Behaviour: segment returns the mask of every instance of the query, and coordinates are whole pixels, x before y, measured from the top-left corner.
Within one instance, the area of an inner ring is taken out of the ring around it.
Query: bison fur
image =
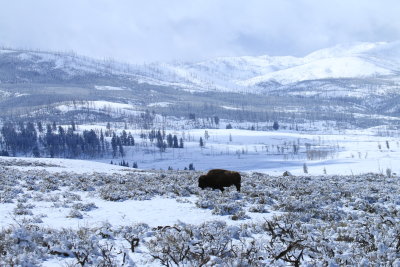
[[[222,193],[224,191],[224,187],[229,187],[235,184],[237,191],[241,192],[240,191],[241,185],[241,176],[238,172],[220,169],[212,169],[205,175],[201,175],[198,180],[200,188],[204,189],[208,187],[215,189],[220,189]]]

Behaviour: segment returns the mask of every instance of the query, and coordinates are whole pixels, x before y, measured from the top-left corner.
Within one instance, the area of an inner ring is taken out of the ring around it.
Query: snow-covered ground
[[[107,86],[103,86],[97,85],[95,86],[94,86],[96,90],[105,91],[122,91],[128,89],[123,87]]]
[[[136,141],[136,146],[125,150],[126,154],[124,159],[130,163],[137,162],[139,168],[148,169],[183,169],[192,163],[197,170],[206,170],[214,168],[223,168],[241,171],[256,171],[276,175],[282,174],[285,170],[297,175],[304,174],[304,163],[308,168],[308,174],[314,175],[329,174],[358,174],[370,172],[385,173],[388,168],[394,173],[400,173],[400,147],[398,135],[381,136],[385,131],[374,129],[363,130],[350,130],[334,133],[304,133],[293,131],[257,131],[234,129],[210,129],[174,131],[166,131],[166,135],[170,133],[184,139],[184,148],[167,148],[166,153],[159,153],[159,149],[148,140],[143,140],[138,136],[142,131],[131,131]],[[115,163],[122,159],[105,158],[99,161],[108,162],[112,161]],[[204,147],[200,147],[199,142],[201,137],[205,143]],[[83,128],[89,129],[90,125]]]
[[[400,189],[400,149],[398,133],[385,127],[378,127],[364,130],[349,130],[338,132],[257,131],[236,129],[212,129],[166,130],[165,135],[171,134],[184,139],[184,148],[169,148],[162,154],[150,140],[139,137],[143,130],[126,130],[134,135],[135,147],[125,147],[125,157],[88,160],[0,157],[0,238],[0,265],[21,265],[54,266],[81,264],[88,266],[107,264],[111,266],[156,266],[180,264],[185,266],[214,265],[281,266],[297,262],[303,265],[320,263],[338,265],[353,265],[362,262],[378,265],[389,262],[396,266],[400,253],[396,247],[399,241],[398,216],[400,201],[397,193]],[[242,189],[239,193],[231,186],[224,191],[198,189],[198,177],[211,168],[223,168],[240,171],[242,176]],[[78,125],[78,131],[91,130],[106,132],[106,125]],[[140,169],[111,165],[110,161],[117,163],[123,159],[131,165],[136,161]],[[120,134],[122,125],[112,124],[111,129]],[[182,170],[191,163],[197,171]],[[287,170],[294,176],[281,176]],[[201,137],[205,146],[198,145]]]
[[[258,172],[242,173],[242,191],[237,193],[234,187],[227,188],[222,194],[219,190],[200,190],[197,186],[197,179],[201,172],[189,171],[167,171],[135,170],[103,164],[77,160],[65,160],[10,158],[1,157],[0,216],[0,266],[58,266],[62,265],[103,266],[196,266],[200,265],[283,266],[297,262],[301,266],[320,264],[330,264],[334,266],[360,264],[381,265],[388,262],[397,267],[400,254],[398,250],[400,201],[397,193],[400,188],[399,178],[376,174],[342,176],[334,175],[304,176],[269,176]],[[85,164],[87,169],[80,170]]]
[[[82,110],[99,111],[115,115],[121,114],[130,115],[138,115],[142,113],[132,104],[121,103],[106,101],[88,101],[84,102],[80,102],[76,103],[69,102],[62,104],[58,105],[56,108],[62,112],[69,112],[71,111]],[[109,89],[112,90],[117,90],[115,89]],[[105,88],[101,90],[106,90]]]

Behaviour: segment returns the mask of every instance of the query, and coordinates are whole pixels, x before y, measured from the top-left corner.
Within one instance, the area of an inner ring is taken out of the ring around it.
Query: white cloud
[[[14,1],[0,0],[0,44],[15,47],[45,49],[66,51],[73,50],[79,53],[99,58],[113,58],[124,61],[140,63],[150,61],[187,60],[230,55],[257,55],[261,54],[282,55],[303,55],[316,49],[334,45],[338,43],[358,41],[390,41],[400,39],[400,21],[398,17],[400,2],[395,0],[333,0],[329,1],[311,0],[282,0],[278,1],[258,0],[241,1],[237,0],[150,0],[146,1],[110,0],[65,0],[61,1],[45,0],[22,0]]]

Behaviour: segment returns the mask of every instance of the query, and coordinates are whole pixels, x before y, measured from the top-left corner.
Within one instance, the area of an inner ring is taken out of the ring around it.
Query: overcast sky
[[[400,39],[400,1],[396,0],[232,0],[145,0],[139,1],[115,0],[0,0],[0,45],[10,47],[62,51],[74,51],[80,54],[98,58],[112,58],[126,62],[139,63],[155,61],[196,60],[221,56],[252,55],[287,55],[302,56],[315,50],[341,43],[358,42],[392,41]]]

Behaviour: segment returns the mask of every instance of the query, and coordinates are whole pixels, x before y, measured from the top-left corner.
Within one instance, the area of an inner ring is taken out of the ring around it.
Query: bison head
[[[205,189],[207,187],[206,182],[206,177],[205,175],[201,175],[198,180],[199,185],[198,185],[201,189]]]

